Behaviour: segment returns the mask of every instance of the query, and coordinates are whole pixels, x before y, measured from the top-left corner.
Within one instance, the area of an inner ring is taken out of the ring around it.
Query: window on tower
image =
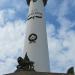
[[[33,0],[33,2],[36,2],[38,0]]]

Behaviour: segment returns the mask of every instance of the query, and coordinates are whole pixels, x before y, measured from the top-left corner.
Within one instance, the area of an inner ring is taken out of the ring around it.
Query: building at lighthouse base
[[[64,73],[49,73],[45,72],[47,73],[43,72],[39,72],[27,71],[22,71],[18,72],[9,74],[6,75],[68,75]]]

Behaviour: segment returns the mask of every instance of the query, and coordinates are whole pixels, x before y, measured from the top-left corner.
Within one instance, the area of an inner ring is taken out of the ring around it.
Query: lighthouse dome
[[[43,0],[44,6],[47,4],[47,0]],[[28,5],[30,5],[30,1],[32,0],[26,0]],[[33,0],[35,2],[38,0]]]

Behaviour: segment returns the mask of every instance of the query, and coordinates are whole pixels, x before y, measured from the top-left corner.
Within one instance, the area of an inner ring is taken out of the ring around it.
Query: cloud
[[[8,1],[4,0],[0,0],[0,11],[5,10],[6,10],[6,11],[10,9],[10,10],[14,10],[15,12],[15,16],[14,20],[17,19],[21,19],[25,20],[26,14],[28,9],[26,8],[28,7],[26,3],[26,0],[6,0]]]
[[[62,29],[62,31],[64,31],[63,35],[61,37],[61,33],[58,33],[60,34],[56,37],[52,35],[51,34],[53,33],[49,34],[51,32],[48,32],[48,45],[50,57],[50,65],[51,71],[56,72],[67,72],[67,69],[71,66],[75,66],[74,53],[75,55],[75,45],[74,47],[75,43],[75,40],[74,42],[75,38],[74,39],[75,35],[75,32],[70,30],[70,31],[67,32]],[[49,26],[47,30],[51,28]]]
[[[12,9],[4,9],[0,11],[0,26],[4,26],[5,25],[7,21],[13,21],[14,20],[16,11]]]
[[[75,62],[74,58],[75,50],[74,44],[75,46],[75,40],[74,42],[75,38],[74,39],[75,35],[75,30],[73,29],[75,26],[75,22],[72,21],[68,18],[66,16],[71,10],[72,9],[68,9],[71,7],[72,7],[72,6],[71,0],[68,1],[69,0],[64,0],[60,3],[62,4],[58,4],[59,6],[59,8],[57,7],[54,7],[54,9],[56,8],[56,10],[53,11],[55,11],[54,13],[50,12],[50,14],[55,15],[56,20],[57,20],[60,25],[60,26],[57,30],[57,34],[55,30],[57,29],[56,28],[56,27],[54,26],[58,24],[54,24],[47,25],[50,27],[47,27],[48,40],[48,44],[50,57],[50,66],[51,64],[50,68],[51,66],[51,71],[56,72],[67,72],[67,69],[72,66],[74,66],[75,68]],[[74,3],[75,1],[73,0],[72,0]],[[50,11],[52,10],[47,10]]]
[[[13,0],[10,2],[10,0],[4,1],[6,0],[0,0],[0,5],[1,3],[0,8],[0,67],[1,67],[0,71],[0,75],[1,75],[13,72],[16,70],[16,65],[18,64],[17,62],[17,58],[20,56],[24,57],[23,53],[24,47],[25,32],[25,25],[26,27],[25,23],[25,19],[24,21],[23,19],[18,17],[18,19],[17,16],[18,16],[17,12],[20,13],[18,12],[22,12],[25,14],[23,11],[24,11],[24,10],[26,6],[24,8],[21,6],[25,6],[24,5],[23,1],[19,0],[18,1],[19,5],[18,6],[17,1]],[[12,3],[12,4],[9,3],[13,2]],[[19,10],[21,9],[22,11]]]
[[[0,64],[1,68],[0,71],[0,75],[3,74],[11,72],[13,72],[15,69],[16,71],[17,59],[20,55],[21,56],[23,57],[24,43],[25,35],[24,31],[25,33],[25,22],[22,20],[15,20],[14,22],[8,21],[5,23],[4,22],[5,18],[2,17],[3,19],[2,23],[6,25],[2,26],[4,27],[0,26]]]

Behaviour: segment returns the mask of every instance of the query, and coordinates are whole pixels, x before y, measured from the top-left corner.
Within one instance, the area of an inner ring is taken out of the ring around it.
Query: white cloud
[[[66,15],[67,15],[69,11],[69,6],[70,8],[69,4],[71,5],[73,4],[70,4],[71,1],[65,0],[60,4],[60,5],[59,9],[55,9],[58,10],[53,13],[52,14],[56,13],[57,19],[58,23],[59,21],[60,27],[58,30],[58,34],[57,34],[54,36],[51,35],[54,34],[55,34],[55,30],[54,26],[56,26],[52,24],[48,25],[50,27],[47,27],[47,32],[48,30],[47,34],[48,32],[48,44],[50,57],[51,62],[50,60],[51,64],[50,62],[51,65],[50,68],[51,66],[51,71],[60,72],[67,72],[68,68],[72,66],[74,66],[75,68],[75,62],[74,58],[75,52],[75,45],[74,47],[75,43],[75,37],[74,39],[75,35],[75,31],[70,28],[74,26],[75,26],[75,23],[70,21],[67,17],[66,19]],[[75,2],[74,0],[72,1],[74,2]]]
[[[15,16],[16,11],[13,9],[2,9],[4,10],[0,10],[0,26],[4,26],[8,20],[12,20],[16,17]]]
[[[54,28],[53,24],[51,24],[47,23],[47,35],[49,35],[49,37],[55,34],[55,26]]]
[[[20,9],[19,7],[18,9],[17,7],[16,9],[17,6],[15,3],[16,6],[15,9],[8,8],[6,9],[1,9],[0,12],[0,75],[7,74],[5,73],[13,72],[15,69],[16,71],[17,59],[19,56],[25,57],[23,55],[24,46],[25,32],[25,24],[24,20],[23,20],[18,19],[17,21],[17,19],[13,21],[10,21],[14,19],[15,19],[16,11],[16,10],[17,9],[18,10],[19,9],[20,10],[23,4],[22,2],[21,5]],[[3,1],[0,0],[0,3],[2,3],[4,5],[6,2],[5,0],[1,0]],[[7,1],[7,3],[8,2],[10,1]]]
[[[16,66],[17,59],[19,56],[23,56],[24,44],[25,32],[24,34],[25,30],[25,22],[22,20],[17,20],[13,22],[8,21],[7,20],[6,25],[2,26],[4,27],[0,26],[0,67],[1,65],[0,71],[0,75],[5,73],[12,72],[16,69],[15,66],[16,68],[15,64]],[[2,23],[4,24],[5,17],[4,19],[2,16],[3,20]]]
[[[75,62],[74,58],[75,50],[75,45],[74,47],[75,44],[75,40],[74,42],[75,38],[74,39],[75,36],[75,32],[73,31],[68,31],[68,33],[65,29],[65,32],[64,29],[62,29],[60,30],[64,31],[63,35],[61,37],[61,33],[59,33],[58,38],[57,38],[53,36],[49,36],[52,34],[48,34],[48,43],[50,58],[50,62],[51,66],[50,64],[51,70],[51,71],[60,72],[67,72],[67,70],[69,67],[74,66],[75,68]],[[52,27],[50,25],[50,28],[49,26],[47,30],[52,29],[50,30],[52,30],[55,28],[51,29]]]

